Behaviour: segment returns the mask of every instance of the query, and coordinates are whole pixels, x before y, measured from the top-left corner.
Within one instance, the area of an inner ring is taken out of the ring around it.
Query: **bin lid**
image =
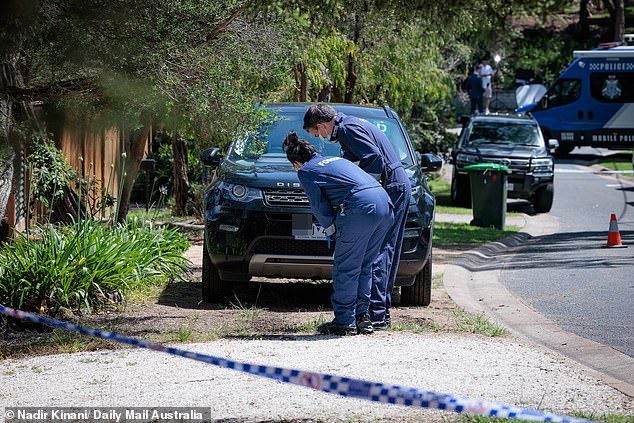
[[[470,170],[477,171],[484,171],[488,170],[492,171],[507,172],[509,167],[504,165],[493,163],[479,163],[477,164],[469,165],[464,167],[464,169],[470,171]]]

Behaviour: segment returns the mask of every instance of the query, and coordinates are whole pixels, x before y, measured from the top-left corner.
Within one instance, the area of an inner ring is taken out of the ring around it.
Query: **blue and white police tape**
[[[520,419],[531,421],[538,421],[568,423],[589,423],[589,420],[553,414],[546,412],[473,399],[466,397],[432,392],[418,389],[385,384],[327,374],[244,363],[170,347],[157,343],[126,337],[110,332],[96,330],[40,316],[0,305],[0,313],[19,319],[48,325],[100,338],[179,356],[247,373],[330,393],[378,402],[425,408],[432,408],[476,415]]]

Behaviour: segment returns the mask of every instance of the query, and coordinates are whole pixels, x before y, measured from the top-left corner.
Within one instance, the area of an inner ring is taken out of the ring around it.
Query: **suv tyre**
[[[553,203],[554,193],[554,188],[552,183],[547,185],[539,188],[536,192],[532,203],[536,213],[548,213],[551,209]]]
[[[401,291],[400,304],[403,306],[429,306],[431,299],[432,271],[432,258],[430,254],[427,262],[422,271],[415,275],[414,284],[410,286],[402,286]]]
[[[207,250],[207,240],[205,239],[203,243],[202,274],[202,293],[203,301],[208,302],[218,302],[224,300],[226,289],[225,282],[221,279],[218,271],[211,261],[210,257]]]

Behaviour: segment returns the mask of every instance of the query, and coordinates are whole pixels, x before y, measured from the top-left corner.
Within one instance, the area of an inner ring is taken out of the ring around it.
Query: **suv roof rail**
[[[383,107],[384,111],[385,110],[387,117],[392,117],[392,113],[390,107],[386,104],[384,104]]]

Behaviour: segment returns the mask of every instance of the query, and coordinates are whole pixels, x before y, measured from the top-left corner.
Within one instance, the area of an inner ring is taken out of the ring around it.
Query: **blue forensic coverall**
[[[334,324],[347,326],[356,324],[356,317],[368,312],[372,279],[372,267],[379,254],[379,250],[387,232],[392,224],[393,218],[390,201],[385,191],[376,180],[349,161],[339,157],[323,156],[316,154],[297,171],[299,179],[309,199],[313,214],[324,228],[328,228],[334,223],[336,228],[335,237],[335,260],[333,268],[333,293],[331,299],[335,316]]]
[[[373,322],[385,320],[386,311],[391,305],[391,295],[394,285],[399,264],[404,232],[411,195],[411,185],[408,177],[393,146],[385,134],[376,126],[368,121],[341,113],[337,113],[334,123],[333,133],[330,140],[340,142],[343,152],[343,157],[353,162],[358,162],[358,166],[377,180],[381,181],[393,205],[394,221],[381,246],[379,258],[373,267],[373,281],[369,314]]]

